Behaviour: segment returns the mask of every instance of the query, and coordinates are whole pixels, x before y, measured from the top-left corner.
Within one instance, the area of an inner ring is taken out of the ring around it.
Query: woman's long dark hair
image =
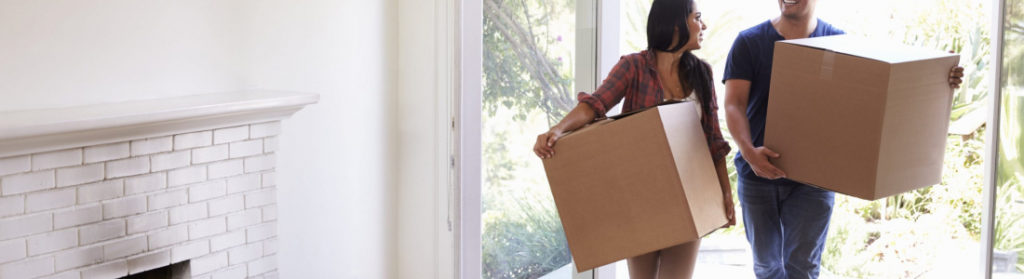
[[[648,51],[655,51],[676,52],[688,43],[691,35],[687,23],[688,16],[693,12],[694,0],[653,0],[647,23],[647,29]],[[685,51],[680,60],[678,73],[680,82],[684,82],[697,94],[703,111],[707,112],[711,111],[712,78],[710,66],[704,61],[698,58],[689,51]],[[673,35],[678,35],[678,40],[676,44],[672,45]]]

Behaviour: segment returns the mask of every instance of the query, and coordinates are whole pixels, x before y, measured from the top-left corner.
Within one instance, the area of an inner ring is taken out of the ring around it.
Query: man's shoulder
[[[823,36],[838,35],[846,34],[847,33],[843,30],[819,18],[818,23],[822,32],[821,32]]]
[[[770,21],[765,21],[750,27],[739,32],[738,38],[742,38],[747,39],[763,36],[770,30],[771,26]]]
[[[775,32],[769,20],[763,22],[743,30],[738,33],[736,41],[740,41],[741,40],[746,42],[757,41],[771,40],[772,38],[771,34]]]

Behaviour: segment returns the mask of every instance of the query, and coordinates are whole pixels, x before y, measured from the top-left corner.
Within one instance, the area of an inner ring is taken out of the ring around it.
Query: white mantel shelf
[[[132,139],[170,135],[184,132],[266,121],[283,120],[305,106],[319,102],[319,94],[275,91],[245,91],[228,93],[195,95],[179,97],[59,108],[0,112],[0,158],[73,147],[110,143]]]

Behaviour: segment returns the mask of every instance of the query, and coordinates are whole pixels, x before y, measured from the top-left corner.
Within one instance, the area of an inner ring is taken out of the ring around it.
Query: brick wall
[[[188,260],[193,278],[277,278],[277,254],[275,154],[281,123],[276,121],[108,144],[0,158],[0,279],[17,278],[116,278]]]

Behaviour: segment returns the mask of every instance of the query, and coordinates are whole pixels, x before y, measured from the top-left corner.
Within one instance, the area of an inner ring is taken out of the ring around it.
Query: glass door
[[[547,181],[541,160],[534,155],[532,148],[537,135],[546,131],[576,105],[576,75],[592,75],[593,68],[577,69],[577,60],[594,58],[578,55],[577,47],[592,48],[595,43],[590,36],[577,36],[577,0],[482,0],[483,17],[482,40],[482,132],[481,241],[482,278],[537,278],[564,279],[573,278],[575,273],[566,239]]]

